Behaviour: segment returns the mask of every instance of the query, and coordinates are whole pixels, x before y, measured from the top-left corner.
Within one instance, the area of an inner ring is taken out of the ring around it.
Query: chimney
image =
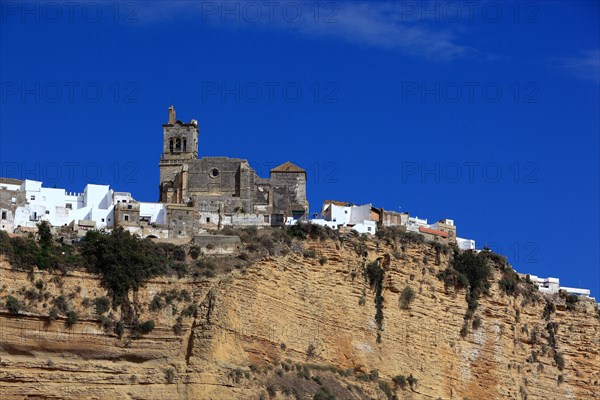
[[[168,110],[168,124],[174,124],[176,121],[176,114],[175,109],[173,105],[171,105]]]

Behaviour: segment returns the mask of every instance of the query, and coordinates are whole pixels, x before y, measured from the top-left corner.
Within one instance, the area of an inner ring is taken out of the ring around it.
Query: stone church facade
[[[168,123],[163,124],[163,153],[159,164],[160,174],[159,201],[166,204],[170,223],[176,225],[168,228],[177,231],[181,228],[181,234],[191,233],[198,224],[202,227],[220,227],[226,225],[283,225],[289,218],[300,219],[306,218],[308,214],[308,203],[306,199],[306,171],[289,162],[272,169],[269,178],[262,178],[251,168],[247,160],[227,157],[203,157],[198,160],[198,144],[199,130],[197,121],[193,120],[188,123],[184,123],[176,119],[175,108],[170,106],[168,116]]]

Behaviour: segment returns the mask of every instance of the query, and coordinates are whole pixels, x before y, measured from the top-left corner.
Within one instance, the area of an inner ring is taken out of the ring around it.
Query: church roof
[[[282,172],[301,173],[305,173],[306,171],[298,166],[288,161],[289,162],[287,162],[276,167],[270,170],[272,171],[269,172]]]

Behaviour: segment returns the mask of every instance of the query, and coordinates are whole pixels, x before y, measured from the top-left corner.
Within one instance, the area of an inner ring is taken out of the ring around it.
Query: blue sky
[[[310,210],[316,213],[326,198],[366,203],[430,219],[453,218],[460,234],[507,255],[517,271],[560,278],[563,285],[588,287],[599,296],[599,105],[600,11],[598,2],[320,2],[214,2],[160,1],[43,3],[4,1],[0,2],[0,176],[35,179],[73,191],[81,190],[87,182],[109,184],[118,190],[129,191],[139,200],[158,200],[158,163],[167,108],[174,101],[179,119],[200,121],[200,156],[244,157],[264,177],[272,166],[289,160],[307,169]]]

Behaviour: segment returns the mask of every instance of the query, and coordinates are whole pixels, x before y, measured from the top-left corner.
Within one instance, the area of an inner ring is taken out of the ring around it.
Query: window
[[[66,208],[72,210],[72,204],[71,203],[67,203],[66,206]]]
[[[171,153],[173,152],[174,148],[174,146],[173,139],[170,139],[169,142],[169,149]]]
[[[1,215],[1,219],[6,220],[7,218],[7,213],[6,211],[2,211]]]
[[[129,215],[124,215],[124,221],[129,221]]]
[[[46,210],[45,213],[47,215],[51,214],[50,213],[49,210]]]
[[[132,209],[132,205],[128,204],[127,207],[127,209]]]
[[[185,153],[187,146],[187,141],[184,137],[183,142],[183,150]]]
[[[102,217],[101,222],[105,222],[105,219],[103,218]]]
[[[16,202],[16,198],[12,197],[14,198],[11,198],[12,205],[13,204],[17,203]]]
[[[207,217],[206,219],[206,223],[210,223],[210,217]]]
[[[175,142],[175,146],[176,150],[180,150],[181,148],[181,139],[179,138],[177,138]]]
[[[35,200],[35,196],[33,195],[31,195],[30,198],[30,200],[33,200],[31,201]]]
[[[371,232],[369,231],[371,231],[371,227],[367,227],[367,231]]]
[[[216,178],[219,174],[219,170],[217,168],[213,168],[210,172],[210,176],[213,178]]]
[[[269,218],[270,220],[269,215],[264,215],[264,223],[269,223],[269,221],[270,223]]]

